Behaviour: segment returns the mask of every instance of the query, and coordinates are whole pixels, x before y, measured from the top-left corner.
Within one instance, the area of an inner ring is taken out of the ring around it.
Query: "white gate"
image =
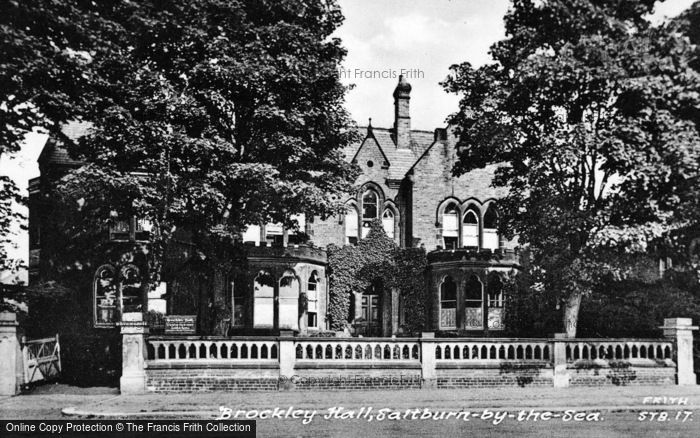
[[[60,376],[61,370],[60,346],[58,333],[55,337],[33,340],[26,340],[26,338],[22,338],[22,352],[24,371],[24,385],[31,383],[56,379]]]

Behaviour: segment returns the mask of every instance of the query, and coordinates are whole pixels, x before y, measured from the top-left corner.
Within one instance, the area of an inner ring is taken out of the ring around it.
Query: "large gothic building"
[[[273,334],[285,329],[308,335],[328,331],[329,277],[326,246],[355,245],[368,234],[370,223],[379,219],[387,236],[402,248],[424,248],[427,253],[428,330],[476,335],[502,331],[504,317],[503,276],[518,269],[517,242],[504,240],[498,233],[499,213],[495,202],[504,193],[491,185],[494,168],[486,167],[455,178],[451,172],[456,160],[456,137],[451,127],[429,131],[411,130],[410,103],[411,85],[401,78],[393,93],[395,122],[391,128],[365,127],[361,141],[345,150],[346,158],[361,168],[354,195],[345,201],[345,214],[327,219],[297,217],[302,233],[284,229],[278,224],[252,224],[243,234],[245,258],[233,261],[230,272],[216,273],[204,283],[190,268],[194,258],[185,241],[169,251],[161,285],[153,291],[143,286],[139,257],[127,258],[114,251],[92,266],[81,266],[82,275],[72,277],[86,309],[84,316],[93,330],[113,328],[123,312],[138,311],[170,315],[198,315],[200,334]],[[52,187],[65,170],[81,165],[68,157],[60,141],[53,139],[48,141],[39,159],[41,176],[30,182],[30,282],[49,280],[53,259],[61,257],[60,248],[50,245],[57,226],[52,216]],[[402,302],[395,292],[371,289],[354,291],[348,325],[350,332],[367,336],[403,335]],[[110,227],[107,238],[112,243],[147,241],[149,223],[134,219]],[[65,132],[67,138],[78,138],[85,126],[69,125]],[[212,319],[210,309],[225,309],[221,313]],[[212,296],[205,288],[219,291]]]

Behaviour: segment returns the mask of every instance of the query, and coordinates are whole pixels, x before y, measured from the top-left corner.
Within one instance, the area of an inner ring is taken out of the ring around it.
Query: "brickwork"
[[[549,387],[553,386],[553,375],[551,366],[546,365],[538,366],[532,366],[506,363],[492,368],[468,369],[437,369],[437,388],[498,387],[513,387],[544,386]]]
[[[634,366],[624,363],[616,366],[608,367],[597,367],[593,366],[587,367],[578,366],[574,368],[569,367],[570,380],[569,382],[570,386],[606,386],[610,385],[617,386],[642,385],[671,385],[675,384],[675,367],[669,366],[642,367]]]
[[[278,374],[277,370],[264,371],[259,369],[251,370],[246,370],[227,368],[218,368],[209,369],[198,368],[194,369],[153,369],[147,370],[146,388],[150,392],[186,392],[209,391],[278,391]]]
[[[371,390],[394,389],[421,389],[421,374],[419,369],[390,370],[380,369],[369,370],[365,369],[347,369],[345,370],[298,370],[295,376],[290,380],[295,390]]]

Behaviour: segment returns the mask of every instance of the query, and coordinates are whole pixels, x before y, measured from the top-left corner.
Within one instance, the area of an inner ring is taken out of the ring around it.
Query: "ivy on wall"
[[[384,296],[390,296],[391,289],[396,288],[404,304],[405,318],[405,329],[409,332],[418,332],[425,326],[427,291],[425,273],[427,266],[427,260],[425,250],[416,248],[399,248],[385,233],[380,220],[376,219],[371,223],[369,234],[355,246],[346,245],[342,247],[332,246],[328,247],[328,261],[330,280],[330,301],[328,307],[328,316],[332,330],[342,330],[347,327],[351,319],[350,314],[352,292],[363,292],[379,279],[384,288]]]

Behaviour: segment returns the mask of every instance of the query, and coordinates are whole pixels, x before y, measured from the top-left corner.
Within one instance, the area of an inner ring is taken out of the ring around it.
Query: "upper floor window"
[[[367,190],[363,195],[362,199],[363,215],[363,220],[370,220],[378,218],[379,206],[379,198],[377,194],[374,190]]]
[[[133,217],[128,220],[120,220],[116,218],[116,214],[114,211],[112,222],[109,228],[109,239],[113,241],[127,241],[131,240],[140,241],[148,241],[153,228],[153,224],[150,220],[143,218],[138,218]]]
[[[271,274],[266,271],[260,271],[254,281],[253,325],[256,327],[268,328],[273,327],[274,321],[274,280]]]
[[[458,247],[459,231],[459,214],[456,204],[450,204],[445,208],[442,219],[443,228],[442,235],[445,249],[455,249]]]
[[[474,210],[470,209],[463,215],[462,232],[462,245],[465,247],[479,247],[479,231],[478,216]]]
[[[265,239],[268,244],[276,246],[281,246],[283,243],[283,227],[281,223],[269,223],[265,225]]]
[[[358,236],[358,215],[357,210],[354,205],[347,205],[347,211],[345,215],[345,243],[353,245],[357,244]]]
[[[494,249],[499,248],[498,223],[498,213],[495,206],[489,206],[484,216],[483,237],[483,248]]]
[[[382,222],[383,228],[385,232],[390,239],[394,238],[395,227],[394,216],[393,212],[387,208],[384,212],[382,216]]]

